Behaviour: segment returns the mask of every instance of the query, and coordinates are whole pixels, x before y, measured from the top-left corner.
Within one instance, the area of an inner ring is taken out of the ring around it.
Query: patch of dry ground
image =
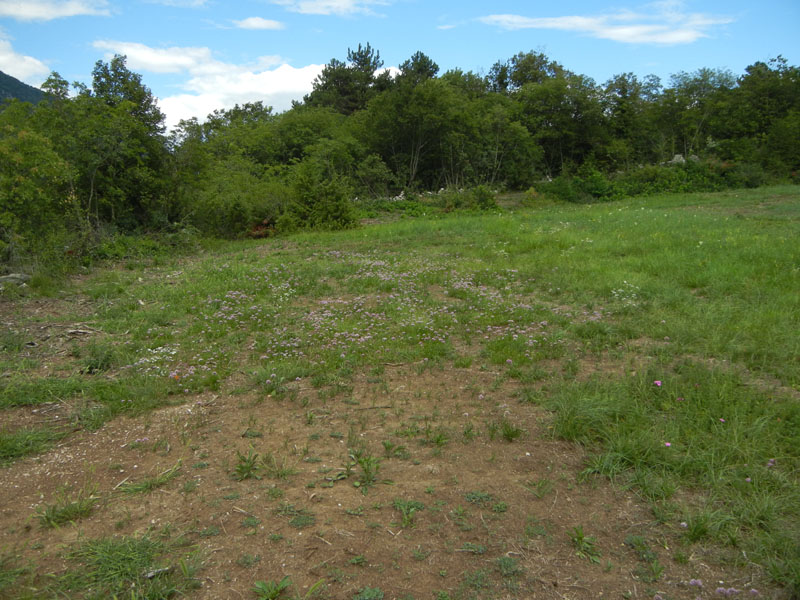
[[[41,577],[75,567],[63,559],[65,549],[78,540],[113,535],[158,535],[197,546],[205,560],[198,576],[203,584],[191,597],[201,599],[254,598],[253,582],[290,576],[299,597],[320,579],[326,583],[321,597],[349,599],[366,586],[382,589],[386,598],[530,598],[555,599],[636,598],[709,599],[718,585],[746,590],[756,586],[764,597],[780,597],[748,569],[719,567],[715,557],[681,545],[674,525],[658,525],[646,505],[635,495],[600,479],[579,479],[584,459],[580,447],[552,439],[545,410],[517,400],[516,386],[475,365],[464,369],[422,365],[388,365],[357,377],[354,384],[333,392],[296,385],[284,399],[237,393],[204,394],[137,419],[119,418],[95,432],[77,431],[44,455],[28,458],[0,470],[0,548],[34,562]],[[43,529],[34,515],[63,491],[95,488],[103,501],[87,519],[58,529]],[[235,480],[237,451],[245,455],[251,450],[294,472],[278,479],[262,468],[259,479]],[[343,479],[350,446],[381,459],[376,482],[364,493],[354,485],[362,472],[358,465]],[[149,494],[123,494],[122,482],[138,482],[181,463],[177,478]],[[631,535],[644,536],[664,569],[658,581],[648,581],[647,566],[625,542]],[[571,536],[577,526],[596,539],[598,563],[577,555]],[[38,406],[9,412],[15,420],[55,418],[59,408]],[[525,432],[511,443],[491,428],[504,420]],[[405,525],[396,500],[425,504]],[[291,521],[297,515],[313,515],[312,524]],[[516,559],[503,573],[498,558]],[[691,579],[703,579],[703,588],[688,585]]]

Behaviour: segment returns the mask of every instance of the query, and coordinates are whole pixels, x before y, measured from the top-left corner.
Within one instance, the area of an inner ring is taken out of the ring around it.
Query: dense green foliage
[[[402,63],[396,76],[384,70],[379,53],[367,44],[327,64],[302,102],[280,115],[259,101],[212,113],[205,121],[187,120],[166,136],[161,111],[139,75],[128,70],[123,55],[95,65],[91,87],[77,85],[73,96],[66,81],[54,72],[43,87],[48,99],[35,106],[12,100],[0,113],[0,261],[12,265],[37,256],[39,263],[55,264],[92,255],[108,232],[199,232],[216,237],[260,236],[305,228],[347,229],[358,220],[358,198],[398,198],[399,193],[483,187],[465,204],[474,210],[496,206],[489,190],[525,190],[577,202],[669,191],[706,191],[755,186],[771,180],[795,181],[800,163],[800,70],[780,57],[751,65],[742,76],[711,69],[673,75],[666,87],[656,78],[623,73],[600,85],[537,52],[522,53],[494,65],[486,77],[456,69],[441,73],[433,60],[419,51]],[[458,200],[444,208],[460,208]]]

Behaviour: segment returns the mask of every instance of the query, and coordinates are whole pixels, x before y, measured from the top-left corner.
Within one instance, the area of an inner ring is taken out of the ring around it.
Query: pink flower
[[[669,442],[665,442],[665,447],[671,447],[671,443]]]
[[[721,418],[718,420],[722,423],[724,423],[727,421],[723,418]]]
[[[662,386],[662,381],[660,380],[656,380],[653,382],[655,386],[660,387]]]

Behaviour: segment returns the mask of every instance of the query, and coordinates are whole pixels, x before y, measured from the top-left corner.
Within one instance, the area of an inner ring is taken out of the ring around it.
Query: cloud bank
[[[251,17],[241,20],[234,20],[233,22],[235,26],[242,29],[259,30],[277,30],[284,29],[284,24],[278,21],[266,19],[259,17]]]
[[[73,0],[63,1],[37,0],[24,0],[18,1],[0,0],[0,17],[9,17],[21,21],[47,21],[62,18],[78,16],[109,16],[108,2],[104,0]]]
[[[35,58],[17,53],[8,40],[0,39],[0,70],[24,82],[37,87],[43,82],[50,73],[50,69],[42,62]]]
[[[279,111],[290,109],[292,100],[299,100],[312,89],[312,83],[325,66],[313,64],[299,68],[293,67],[278,56],[262,56],[253,62],[245,64],[228,63],[214,58],[210,49],[206,47],[180,47],[154,48],[140,43],[109,40],[94,41],[94,47],[108,51],[106,59],[115,54],[126,54],[128,67],[135,71],[147,71],[160,74],[185,73],[189,78],[181,85],[182,93],[160,98],[158,104],[167,117],[167,127],[172,128],[182,119],[197,117],[201,120],[216,109],[230,108],[237,104],[259,100]]]
[[[336,15],[343,16],[357,14],[375,14],[371,7],[376,6],[384,6],[389,4],[389,0],[272,0],[273,4],[280,5],[293,12],[304,14],[327,15]]]
[[[675,45],[692,43],[702,38],[709,37],[709,30],[713,27],[733,22],[733,18],[699,13],[688,13],[683,10],[683,3],[668,1],[648,5],[649,12],[641,11],[619,11],[613,14],[590,16],[530,17],[512,14],[496,14],[480,17],[479,21],[485,24],[509,31],[529,29],[545,29],[576,32],[588,35],[596,38],[631,44]]]

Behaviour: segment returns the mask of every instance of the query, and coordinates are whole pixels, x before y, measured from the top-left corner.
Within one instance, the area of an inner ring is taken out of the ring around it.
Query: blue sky
[[[418,0],[0,0],[0,70],[37,87],[54,70],[70,81],[89,82],[94,63],[118,53],[128,55],[128,66],[139,74],[156,95],[170,125],[190,116],[204,117],[212,110],[259,99],[281,111],[308,92],[316,75],[331,58],[345,59],[348,48],[368,42],[379,51],[387,67],[398,65],[419,50],[431,57],[444,71],[453,67],[485,74],[495,62],[529,50],[541,51],[574,72],[588,75],[601,84],[618,73],[657,74],[666,84],[671,74],[705,67],[729,69],[738,75],[751,63],[782,55],[795,66],[800,60],[800,0],[671,0],[650,2],[633,0],[526,1]]]

